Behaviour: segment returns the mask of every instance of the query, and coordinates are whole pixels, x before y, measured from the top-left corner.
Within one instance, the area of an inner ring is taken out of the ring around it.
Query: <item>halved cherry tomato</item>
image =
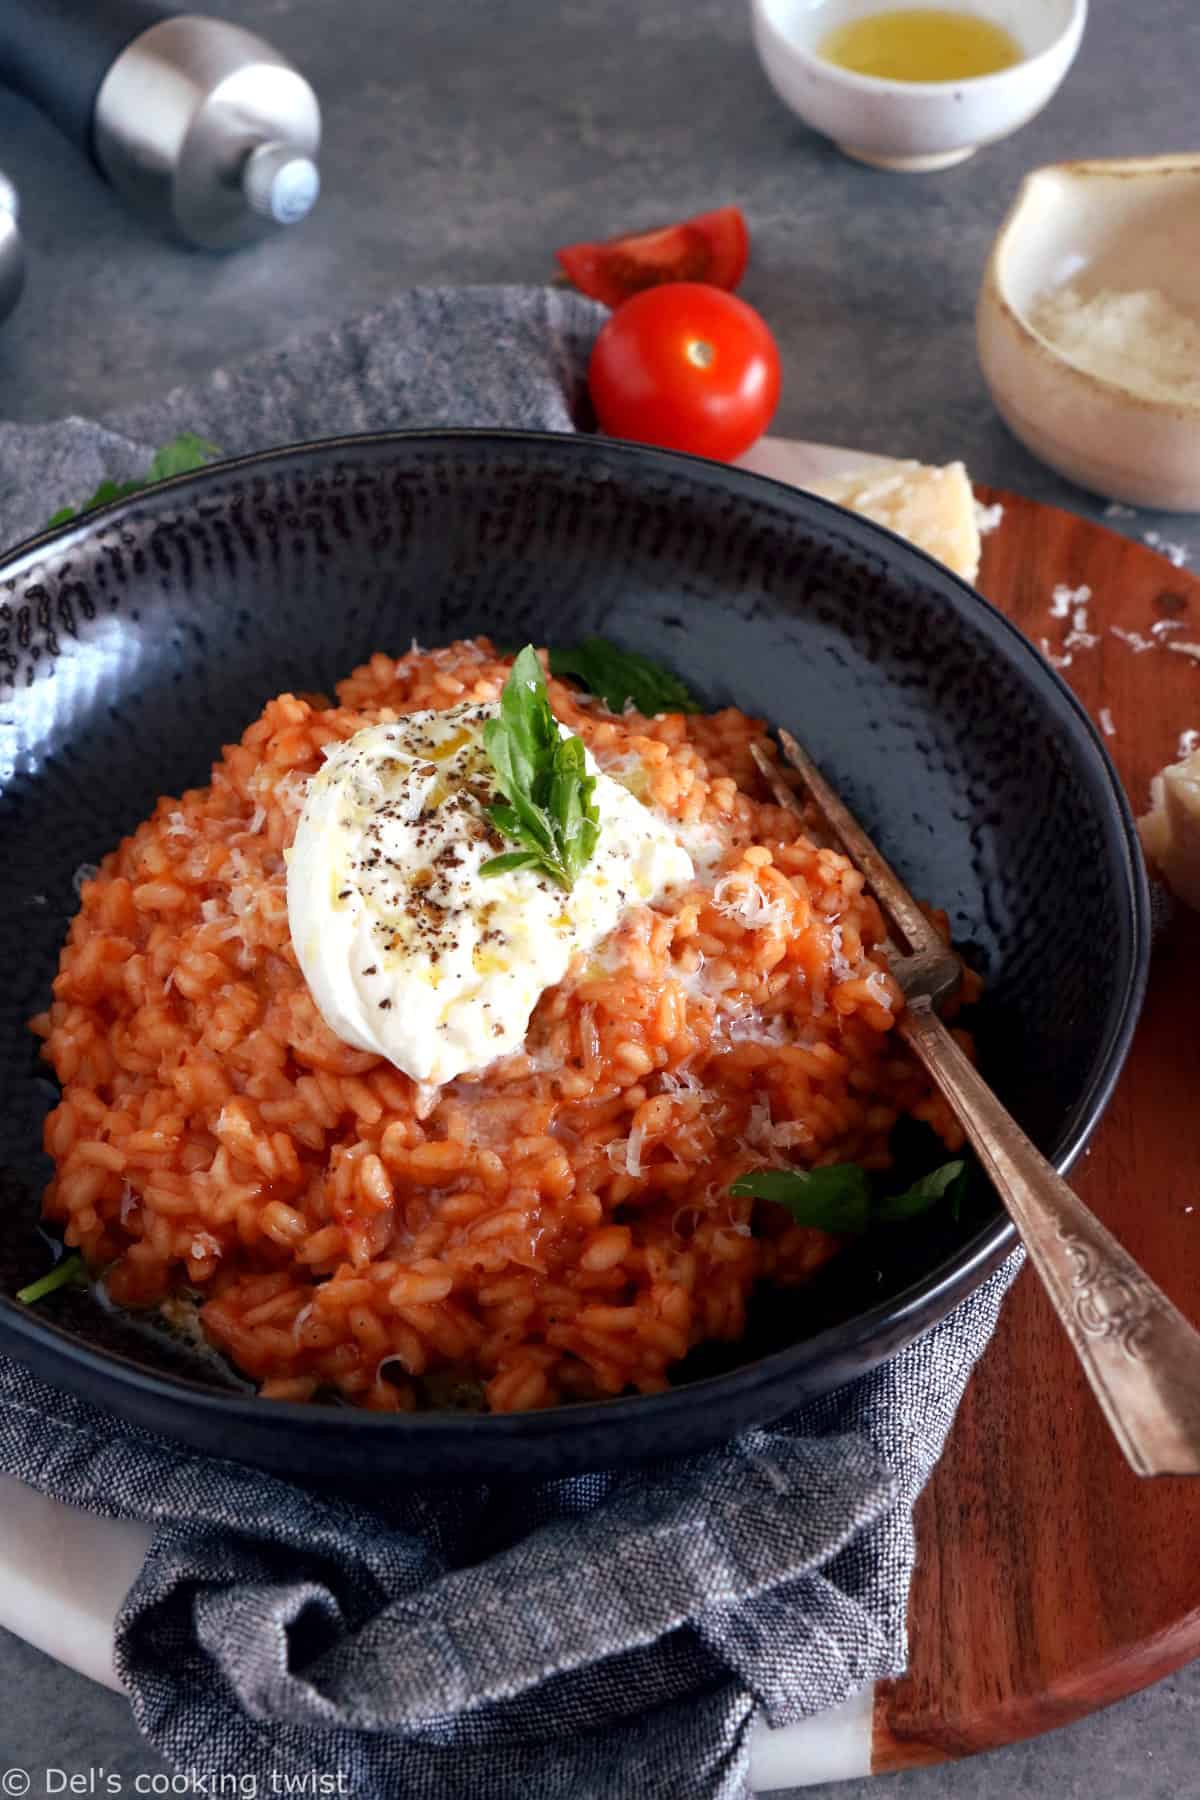
[[[589,370],[590,391],[599,424],[612,435],[721,460],[733,459],[758,439],[774,414],[780,392],[780,362],[775,342],[760,315],[736,297],[703,284],[681,283],[657,287],[634,296],[605,322],[594,345]]]
[[[749,252],[749,235],[741,209],[731,206],[701,214],[683,222],[647,232],[627,235],[601,242],[570,245],[555,252],[558,260],[571,282],[585,294],[614,309],[638,291],[667,282],[698,282],[729,290],[736,288],[745,270]]]

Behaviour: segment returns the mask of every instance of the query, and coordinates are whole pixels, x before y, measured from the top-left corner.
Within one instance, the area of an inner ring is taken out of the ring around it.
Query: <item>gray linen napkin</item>
[[[15,1363],[0,1359],[0,1469],[91,1512],[154,1521],[153,1545],[117,1621],[117,1666],[145,1735],[204,1791],[267,1793],[325,1772],[348,1794],[428,1800],[731,1800],[748,1792],[750,1726],[761,1712],[772,1725],[793,1722],[904,1666],[906,1601],[914,1557],[911,1506],[936,1461],[972,1366],[987,1342],[1019,1261],[1015,1257],[939,1326],[872,1376],[715,1452],[646,1469],[547,1482],[414,1488],[367,1505],[259,1473],[230,1460],[205,1460],[41,1384]],[[213,438],[229,454],[331,433],[412,425],[473,424],[573,429],[584,408],[584,367],[600,312],[574,295],[514,288],[411,292],[364,319],[282,349],[117,419],[0,427],[0,539],[9,543],[40,526],[52,505],[145,470],[153,448],[186,428]]]

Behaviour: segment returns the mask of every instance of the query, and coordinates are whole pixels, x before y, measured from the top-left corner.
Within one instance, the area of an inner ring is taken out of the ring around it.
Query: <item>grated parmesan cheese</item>
[[[1044,657],[1051,666],[1057,669],[1064,669],[1070,666],[1074,658],[1070,652],[1063,655],[1058,655],[1054,653],[1048,638],[1043,636],[1039,640],[1039,646]]]
[[[1155,641],[1135,631],[1130,631],[1114,625],[1109,628],[1114,636],[1129,645],[1136,655],[1156,648]],[[1171,648],[1176,646],[1167,646]]]
[[[605,1148],[605,1154],[613,1169],[634,1178],[640,1177],[644,1170],[639,1156],[644,1143],[644,1128],[635,1127],[627,1138],[613,1139]]]
[[[1087,606],[1092,600],[1092,590],[1085,584],[1073,588],[1061,583],[1054,586],[1049,610],[1051,618],[1064,619],[1070,616],[1076,609]]]
[[[1105,289],[1085,298],[1078,288],[1068,285],[1040,293],[1030,311],[1030,322],[1073,366],[1150,398],[1173,404],[1200,405],[1200,317],[1182,310],[1157,289],[1117,291]]]
[[[748,1149],[768,1157],[781,1158],[786,1165],[788,1159],[784,1153],[800,1145],[811,1142],[812,1134],[810,1127],[795,1121],[773,1121],[769,1097],[755,1099],[752,1104],[745,1133],[745,1144]]]
[[[866,986],[876,1004],[890,1013],[893,1003],[885,975],[879,970],[874,970],[867,978]]]
[[[844,954],[844,938],[842,926],[838,924],[833,927],[830,936],[830,969],[835,980],[842,981],[850,978],[853,972],[850,964]]]
[[[722,1035],[731,1043],[784,1044],[794,1042],[794,1033],[789,1027],[787,1020],[780,1014],[766,1019],[757,1011],[753,1009],[741,1015],[721,1021]],[[819,1013],[825,1009],[823,1001],[813,1007],[814,1013]]]
[[[769,900],[757,883],[735,875],[727,875],[718,880],[712,891],[712,904],[717,911],[753,930],[785,931],[791,922],[791,909],[782,895]]]
[[[707,1092],[705,1086],[694,1073],[685,1069],[674,1071],[663,1071],[661,1075],[661,1090],[675,1098],[680,1098]]]
[[[1099,714],[1099,722],[1105,737],[1113,737],[1117,734],[1111,711],[1108,707],[1102,707]]]
[[[1189,551],[1184,545],[1164,539],[1156,530],[1149,530],[1142,534],[1144,542],[1163,556],[1176,568],[1182,567],[1189,561]]]
[[[1087,587],[1082,587],[1070,594],[1065,590],[1056,590],[1056,596],[1063,591],[1072,602],[1071,617],[1071,629],[1064,639],[1064,649],[1091,649],[1101,641],[1099,635],[1089,630],[1089,609],[1086,603],[1079,604],[1080,596],[1086,596],[1089,601],[1092,593]]]

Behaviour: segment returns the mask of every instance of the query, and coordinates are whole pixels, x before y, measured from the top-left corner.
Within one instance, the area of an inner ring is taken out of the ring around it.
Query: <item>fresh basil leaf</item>
[[[957,1188],[965,1182],[967,1166],[965,1160],[958,1159],[945,1164],[923,1176],[901,1194],[886,1197],[876,1202],[873,1214],[873,1222],[892,1222],[916,1216],[927,1211],[944,1199],[958,1200]]]
[[[512,803],[494,802],[487,808],[489,818],[500,834],[549,856],[554,854],[553,832],[547,818],[519,785],[509,757],[510,745],[505,737],[490,740],[485,727],[484,742],[503,792],[511,795]]]
[[[501,697],[501,717],[512,740],[514,768],[519,772],[522,787],[527,787],[534,802],[543,805],[547,796],[553,754],[560,740],[557,723],[548,703],[541,664],[532,646],[527,644],[517,656]]]
[[[835,1234],[858,1235],[867,1230],[871,1216],[871,1193],[866,1171],[858,1164],[827,1165],[810,1170],[788,1169],[766,1169],[748,1173],[733,1184],[729,1192],[736,1197],[754,1196],[783,1206],[798,1223]]]
[[[956,1225],[960,1222],[962,1211],[971,1189],[973,1164],[964,1161],[959,1174],[947,1189],[944,1198],[949,1207],[951,1218]]]
[[[527,868],[536,868],[541,866],[541,858],[536,850],[527,850],[501,854],[480,866],[479,873],[482,877],[490,877]]]
[[[600,820],[594,797],[595,777],[588,773],[584,746],[578,737],[563,737],[548,701],[541,665],[531,645],[517,655],[501,696],[499,715],[484,727],[483,740],[502,799],[488,805],[488,815],[497,832],[522,847],[483,864],[482,873],[493,875],[519,868],[537,867],[568,891],[595,850]]]
[[[559,740],[554,753],[554,765],[548,808],[562,848],[563,859],[572,882],[593,855],[598,836],[598,821],[592,800],[596,778],[587,772],[584,746],[578,736]]]
[[[91,496],[77,507],[63,506],[47,522],[47,529],[53,528],[100,506],[128,497],[172,476],[195,471],[223,454],[218,447],[193,433],[187,431],[155,453],[146,477],[118,483],[109,478],[102,481]]]
[[[81,1257],[77,1252],[65,1256],[44,1276],[16,1292],[16,1299],[26,1305],[32,1305],[66,1285],[78,1285],[86,1282],[86,1271]]]
[[[540,662],[530,645],[519,653],[501,696],[499,718],[489,721],[484,731],[484,744],[503,793],[527,834],[553,853],[553,833],[543,811],[554,755],[559,740],[557,726],[548,704]],[[503,814],[492,821],[507,835],[518,835]]]
[[[549,658],[551,672],[556,676],[576,679],[604,702],[611,711],[620,713],[629,702],[646,717],[670,711],[692,713],[700,711],[699,704],[678,678],[641,654],[622,649],[599,637],[590,637],[573,647],[550,649]]]
[[[520,835],[522,827],[520,816],[514,808],[504,803],[495,802],[489,806],[489,816],[503,834],[515,838]]]
[[[811,1170],[769,1169],[749,1172],[732,1185],[729,1193],[736,1197],[756,1197],[784,1206],[798,1223],[841,1235],[861,1235],[875,1225],[900,1222],[929,1211],[946,1199],[953,1205],[955,1220],[968,1178],[966,1161],[960,1159],[947,1163],[920,1178],[901,1194],[874,1198],[867,1173],[858,1164],[832,1165]]]
[[[223,455],[218,446],[192,432],[185,432],[156,452],[149,469],[147,481],[152,484],[181,474],[194,472]]]

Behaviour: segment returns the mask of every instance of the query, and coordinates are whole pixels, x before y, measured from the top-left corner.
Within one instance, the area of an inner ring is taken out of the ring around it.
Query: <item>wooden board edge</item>
[[[1116,1657],[1073,1672],[1069,1678],[1049,1684],[1044,1695],[998,1695],[996,1708],[966,1722],[949,1719],[935,1726],[913,1717],[906,1678],[876,1684],[872,1724],[871,1773],[892,1773],[969,1756],[1035,1737],[1073,1722],[1148,1687],[1200,1656],[1200,1608],[1159,1636]]]

